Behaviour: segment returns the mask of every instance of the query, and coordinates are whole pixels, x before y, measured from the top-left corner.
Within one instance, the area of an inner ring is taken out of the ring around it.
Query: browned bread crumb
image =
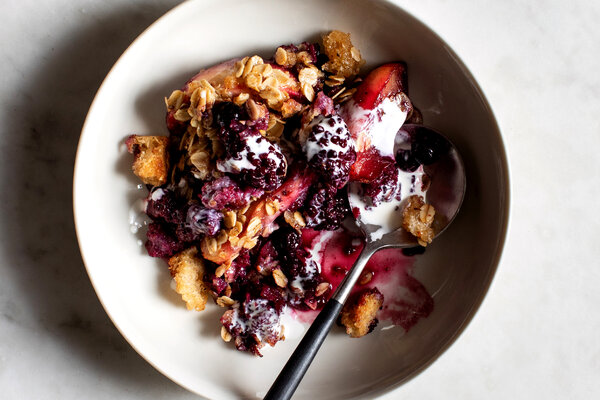
[[[177,254],[168,260],[169,268],[176,284],[176,292],[181,294],[182,298],[186,303],[188,309],[199,311],[203,311],[209,296],[209,291],[202,280],[205,273],[204,265],[200,257],[196,257],[197,249],[193,247]]]
[[[403,211],[403,218],[402,227],[409,232],[418,238],[419,245],[425,246],[429,243],[431,243],[434,237],[434,232],[431,226],[434,221],[435,213],[434,207],[429,204],[424,203],[422,196],[413,195],[407,199],[407,203]]]
[[[330,60],[322,66],[323,70],[327,71],[335,75],[347,78],[358,74],[360,67],[364,63],[358,49],[352,45],[350,38],[350,34],[338,31],[333,31],[328,34],[323,36],[323,42],[324,52]]]
[[[161,136],[145,136],[131,135],[126,142],[129,153],[134,154],[134,160],[132,168],[134,173],[141,179],[144,184],[149,184],[155,186],[159,186],[166,183],[168,174],[168,154],[167,150],[168,138]]]
[[[341,322],[346,328],[346,333],[352,337],[356,338],[361,337],[371,332],[376,326],[378,322],[376,315],[377,311],[382,307],[384,298],[383,294],[376,288],[371,288],[348,300],[341,311]]]

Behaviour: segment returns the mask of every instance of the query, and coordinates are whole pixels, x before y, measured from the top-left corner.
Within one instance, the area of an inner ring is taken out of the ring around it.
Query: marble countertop
[[[449,350],[426,371],[385,398],[389,399],[458,398],[464,399],[549,398],[590,399],[600,395],[600,249],[600,215],[594,212],[600,197],[600,48],[600,2],[585,1],[492,1],[398,0],[399,4],[433,28],[458,53],[479,82],[496,113],[509,153],[513,194],[510,229],[502,262],[486,300],[467,330]],[[0,389],[4,399],[90,399],[197,398],[154,370],[124,340],[103,311],[82,265],[72,221],[72,170],[80,130],[94,93],[118,56],[143,29],[178,2],[171,0],[114,0],[106,3],[90,0],[7,0],[0,2],[0,82],[0,171],[2,178],[0,202]]]

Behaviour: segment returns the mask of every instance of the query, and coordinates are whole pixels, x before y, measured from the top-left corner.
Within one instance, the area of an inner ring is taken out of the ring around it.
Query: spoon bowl
[[[404,135],[409,136],[411,141],[418,141],[424,136],[429,138],[434,137],[437,142],[445,142],[444,147],[448,149],[433,163],[424,165],[424,172],[430,177],[436,177],[431,179],[430,186],[426,193],[425,202],[434,206],[436,211],[436,216],[434,222],[434,229],[436,237],[442,233],[450,224],[457,215],[465,196],[466,188],[466,174],[463,161],[456,148],[449,139],[439,132],[429,127],[415,124],[405,124],[400,131],[397,139]],[[402,146],[398,142],[397,147]]]
[[[412,187],[408,190],[397,189],[401,193],[409,193],[406,197],[396,198],[373,205],[373,200],[364,195],[364,184],[354,182],[349,185],[349,202],[352,210],[358,209],[360,213],[355,217],[358,228],[365,234],[365,244],[361,253],[332,296],[317,317],[267,393],[265,400],[285,400],[291,398],[339,314],[353,287],[371,256],[380,249],[389,248],[405,248],[419,245],[418,239],[402,227],[402,211],[408,197],[416,193],[424,193],[425,202],[433,206],[436,211],[432,225],[434,238],[442,234],[456,216],[462,204],[466,189],[466,179],[463,161],[452,142],[439,132],[422,125],[406,124],[401,128],[396,137],[394,155],[400,151],[415,159],[422,165],[418,168],[400,172],[400,185],[410,182],[422,185],[419,190]]]
[[[423,162],[422,167],[413,171],[400,171],[402,184],[413,181],[427,187],[424,191],[424,201],[434,207],[435,211],[433,226],[434,238],[441,234],[449,225],[458,213],[463,201],[466,190],[466,179],[463,161],[452,142],[439,132],[426,126],[414,124],[405,124],[396,135],[394,155],[401,151],[408,151],[426,153],[414,155],[418,160]],[[367,244],[373,241],[391,243],[385,247],[412,247],[418,245],[418,239],[402,228],[402,211],[409,196],[374,205],[372,200],[364,195],[364,185],[358,182],[354,182],[349,185],[349,201],[351,209],[361,211],[355,220],[359,228],[364,234]],[[403,193],[414,194],[410,191],[399,190]]]

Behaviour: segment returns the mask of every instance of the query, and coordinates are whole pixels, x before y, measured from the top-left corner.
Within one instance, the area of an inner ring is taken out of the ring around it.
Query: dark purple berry
[[[194,234],[213,236],[219,231],[222,218],[222,213],[212,209],[205,208],[197,203],[192,203],[187,210],[186,225]]]
[[[434,163],[441,157],[447,153],[450,148],[450,145],[445,138],[431,131],[424,129],[419,129],[417,131],[412,144],[412,151],[414,154],[414,158],[421,164],[428,165]]]
[[[307,219],[307,226],[317,230],[334,230],[340,227],[343,220],[350,215],[350,209],[347,198],[347,194],[345,189],[337,190],[331,186],[317,185],[310,193],[304,206],[304,213]]]
[[[176,194],[171,189],[156,188],[149,194],[146,209],[146,214],[154,220],[160,220],[176,224],[181,222],[183,218],[181,200],[177,198]]]
[[[154,222],[148,225],[147,239],[145,246],[150,256],[163,258],[170,257],[184,249],[184,244],[178,240],[176,236],[170,230],[167,225],[158,222]]]
[[[281,250],[282,252],[291,253],[295,252],[299,248],[301,244],[301,234],[293,228],[287,226],[279,229],[273,236],[273,241],[277,249]]]
[[[421,165],[416,159],[412,151],[408,149],[399,149],[396,153],[396,163],[399,168],[404,171],[409,172],[414,172]]]
[[[217,128],[217,134],[223,143],[228,154],[235,154],[243,150],[244,146],[244,142],[249,136],[259,133],[260,130],[266,130],[268,126],[269,116],[266,106],[262,108],[266,111],[260,118],[254,120],[251,119],[246,108],[234,104],[230,102],[223,102],[215,105],[212,110],[213,119]]]
[[[192,243],[201,240],[204,235],[200,233],[194,232],[188,225],[184,223],[177,226],[175,230],[176,236],[178,240],[184,243]]]
[[[280,313],[285,305],[285,300],[279,288],[275,288],[267,285],[263,285],[260,292],[260,298],[263,299],[268,300],[275,309]]]
[[[350,135],[348,128],[342,118],[336,115],[330,116],[318,115],[313,120],[304,130],[301,136],[306,136],[306,141],[303,147],[310,167],[317,171],[330,186],[337,188],[341,188],[348,182],[350,169],[356,160],[356,152],[354,148],[354,143]]]
[[[260,348],[266,343],[273,345],[281,339],[280,312],[273,306],[271,301],[261,298],[246,298],[241,305],[236,304],[222,316],[221,321],[223,325],[232,336],[237,349],[241,351],[249,351],[261,357]]]
[[[278,144],[272,143],[261,135],[260,131],[267,129],[269,116],[265,106],[257,105],[266,111],[258,118],[252,121],[246,109],[229,102],[216,104],[213,109],[214,120],[217,126],[218,136],[225,146],[225,157],[217,162],[217,169],[231,175],[242,184],[258,189],[269,191],[275,190],[282,184],[287,168],[287,162]]]
[[[248,271],[251,265],[251,260],[249,252],[247,250],[243,250],[232,262],[230,266],[225,273],[224,277],[227,283],[231,283],[237,280],[237,286],[245,284],[247,279]]]
[[[279,146],[275,143],[271,143],[259,133],[252,133],[245,138],[242,143],[244,147],[238,152],[234,153],[222,160],[217,161],[217,169],[224,172],[237,176],[240,181],[249,186],[267,191],[271,191],[277,189],[283,182],[287,168],[287,162]]]
[[[220,296],[223,292],[224,293],[228,285],[224,278],[212,275],[212,277],[210,277],[209,284],[212,291],[214,292],[216,296]]]

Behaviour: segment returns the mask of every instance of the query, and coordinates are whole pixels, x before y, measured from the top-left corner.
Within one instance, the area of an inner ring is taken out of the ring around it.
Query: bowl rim
[[[479,96],[489,116],[497,137],[501,166],[500,170],[504,172],[502,184],[505,188],[504,206],[502,210],[504,217],[501,222],[502,228],[493,261],[493,266],[489,271],[478,298],[476,298],[461,324],[439,349],[427,361],[400,380],[380,389],[374,389],[372,395],[377,397],[391,393],[426,370],[452,346],[463,333],[479,311],[490,290],[502,259],[510,227],[510,213],[512,206],[512,183],[509,163],[508,150],[495,114],[489,101],[480,85],[457,52],[432,28],[419,18],[392,0],[368,0],[374,3],[386,4],[405,14],[428,32],[443,45]],[[93,109],[108,79],[116,68],[135,45],[139,42],[152,30],[173,14],[202,1],[207,4],[207,0],[187,0],[173,7],[155,20],[149,25],[130,43],[113,64],[96,91],[81,129],[80,137],[78,141],[74,165],[73,180],[73,208],[74,226],[79,249],[86,272],[96,295],[108,317],[120,334],[133,349],[149,364],[163,375],[176,384],[195,394],[206,396],[174,378],[158,365],[146,357],[143,353],[123,331],[120,325],[116,323],[111,313],[100,296],[89,269],[85,254],[82,250],[82,235],[78,229],[77,216],[77,195],[78,167],[81,163],[81,144],[89,123],[90,115],[89,110]],[[220,0],[211,0],[213,4]]]

